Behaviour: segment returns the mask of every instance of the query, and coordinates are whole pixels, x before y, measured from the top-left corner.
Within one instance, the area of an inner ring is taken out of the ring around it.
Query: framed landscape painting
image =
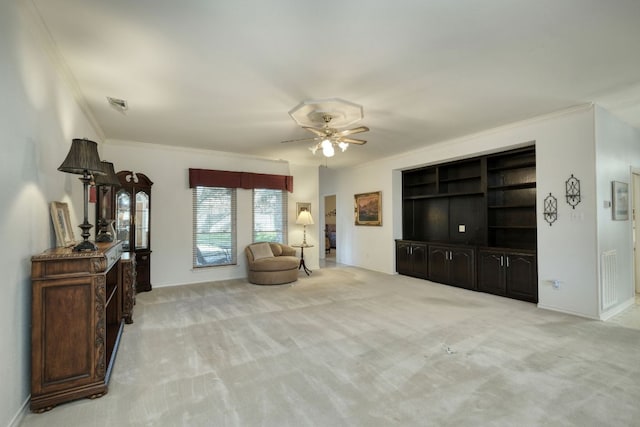
[[[381,191],[376,192],[355,194],[355,225],[380,226],[382,225],[382,214],[381,195]]]

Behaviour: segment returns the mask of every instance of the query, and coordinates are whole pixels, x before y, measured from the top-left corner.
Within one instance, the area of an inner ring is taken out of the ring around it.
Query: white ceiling
[[[282,144],[278,141],[312,136],[289,118],[288,111],[305,99],[338,97],[364,106],[364,119],[357,125],[366,125],[372,130],[356,136],[370,141],[364,146],[354,147],[328,160],[328,167],[348,166],[588,102],[596,102],[640,129],[640,2],[636,0],[412,0],[326,0],[321,2],[304,0],[135,0],[32,0],[54,42],[106,138],[220,150],[286,160],[302,164],[324,164],[323,156],[309,152],[310,143]],[[106,96],[127,99],[130,108],[124,115],[108,105]]]

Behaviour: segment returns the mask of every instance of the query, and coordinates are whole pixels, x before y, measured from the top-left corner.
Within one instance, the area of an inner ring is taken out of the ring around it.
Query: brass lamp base
[[[96,242],[114,242],[114,235],[110,229],[114,228],[111,225],[112,221],[109,221],[103,218],[98,221],[99,232],[96,237]]]

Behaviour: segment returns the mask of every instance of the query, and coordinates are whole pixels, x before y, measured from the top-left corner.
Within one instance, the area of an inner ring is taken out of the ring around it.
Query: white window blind
[[[193,187],[193,267],[204,267],[237,264],[236,238],[236,189],[232,188],[212,187],[199,187]]]
[[[266,241],[271,242],[287,243],[287,207],[288,195],[286,191],[282,190],[260,189],[253,189],[253,242],[262,242]]]

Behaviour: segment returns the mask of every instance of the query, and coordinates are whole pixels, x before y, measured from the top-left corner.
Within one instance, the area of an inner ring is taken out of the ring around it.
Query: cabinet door
[[[396,244],[396,271],[401,274],[411,274],[411,262],[410,251],[411,245],[409,242],[405,242],[398,241]]]
[[[429,280],[441,283],[449,283],[449,270],[448,253],[449,249],[445,247],[433,246],[429,246],[428,250]]]
[[[413,243],[411,251],[412,255],[412,271],[415,276],[423,278],[428,278],[427,244]]]
[[[150,196],[144,191],[138,191],[135,195],[135,213],[131,213],[135,215],[135,247],[134,245],[135,251],[149,249],[149,218]]]
[[[136,251],[135,255],[136,265],[136,292],[143,292],[151,290],[150,275],[150,257],[151,251]]]
[[[40,281],[34,283],[32,308],[33,312],[32,329],[32,402],[38,402],[42,395],[59,392],[73,387],[85,387],[96,382],[96,364],[104,363],[104,355],[96,354],[96,340],[95,335],[96,313],[99,306],[94,291],[94,283],[90,275],[80,278]],[[31,406],[47,406],[37,403]]]
[[[537,303],[538,299],[537,274],[536,261],[535,255],[514,253],[506,253],[506,292],[509,297],[526,301]]]
[[[128,251],[130,250],[130,242],[132,237],[131,220],[131,195],[127,190],[121,189],[116,194],[116,208],[115,223],[116,239],[122,241],[123,241],[123,250]]]
[[[506,295],[505,272],[504,268],[505,256],[502,252],[494,252],[480,250],[478,257],[478,290],[485,292],[503,296]]]
[[[449,262],[449,280],[451,284],[462,288],[474,290],[476,289],[475,271],[475,258],[473,249],[463,248],[465,249],[450,249]]]

